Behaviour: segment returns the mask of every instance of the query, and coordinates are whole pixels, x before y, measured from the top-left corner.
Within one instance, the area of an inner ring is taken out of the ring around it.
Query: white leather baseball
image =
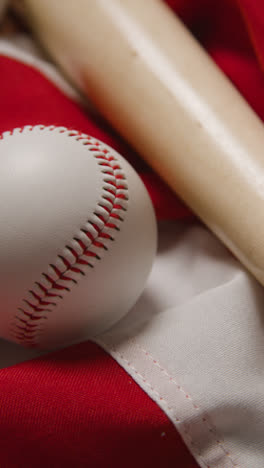
[[[0,209],[1,217],[0,240],[0,287],[1,295],[0,336],[27,346],[50,348],[82,341],[107,329],[129,311],[142,292],[156,252],[157,233],[154,211],[146,189],[135,171],[122,156],[105,144],[87,135],[61,127],[37,125],[5,132],[0,138],[1,169],[0,174]]]

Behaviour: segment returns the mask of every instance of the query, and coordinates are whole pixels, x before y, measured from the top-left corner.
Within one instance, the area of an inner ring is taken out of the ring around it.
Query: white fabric
[[[209,231],[197,223],[188,225],[173,222],[160,224],[158,254],[145,291],[134,308],[122,321],[96,340],[106,349],[164,411],[178,430],[201,467],[205,468],[263,468],[264,464],[264,311],[264,291]],[[33,357],[37,351],[23,350],[19,347],[0,341],[0,365],[4,367]]]

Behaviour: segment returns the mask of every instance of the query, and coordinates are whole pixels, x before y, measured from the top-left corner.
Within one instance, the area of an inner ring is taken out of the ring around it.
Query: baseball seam
[[[56,308],[67,293],[71,291],[70,284],[75,285],[81,277],[86,276],[86,269],[93,269],[102,256],[102,252],[109,250],[107,245],[115,240],[115,233],[120,230],[120,226],[124,220],[128,202],[128,189],[125,174],[118,160],[104,144],[99,142],[94,138],[80,132],[62,127],[38,125],[18,128],[0,135],[0,139],[19,133],[37,130],[52,131],[65,134],[69,137],[75,138],[80,144],[85,145],[96,161],[103,176],[103,183],[101,199],[97,204],[92,215],[82,226],[64,248],[62,255],[58,255],[54,263],[50,264],[48,268],[27,292],[21,302],[10,328],[10,334],[13,340],[28,347],[37,346],[42,329],[42,325],[52,311]]]

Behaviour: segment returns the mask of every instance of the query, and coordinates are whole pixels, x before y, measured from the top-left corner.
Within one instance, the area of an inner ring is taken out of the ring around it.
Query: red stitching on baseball
[[[94,240],[94,236],[88,231],[82,230],[82,232],[84,232],[87,237],[93,242]]]
[[[108,223],[105,224],[105,226],[111,228],[109,229],[114,229],[119,231],[120,230],[118,226],[113,223],[108,222]]]
[[[115,239],[111,236],[110,235],[110,234],[105,233],[101,233],[99,236],[99,238],[102,238],[113,241]]]
[[[38,300],[39,304],[44,305],[56,305],[56,303],[55,302],[45,301],[37,294],[32,290],[29,291],[34,298]]]
[[[57,294],[51,293],[50,293],[48,289],[48,288],[45,287],[39,282],[34,283],[41,289],[44,294],[45,297],[52,297],[57,298],[61,298],[63,297]]]
[[[21,313],[22,311],[24,315],[30,318],[30,320],[39,320],[43,318],[41,316],[37,316],[32,313],[28,313],[28,312],[21,308],[18,308],[19,311],[20,309]]]
[[[27,326],[31,328],[35,328],[39,326],[38,325],[33,323],[33,324],[31,323],[27,323],[26,320],[24,320],[19,317],[17,317],[17,320],[25,324],[27,324]],[[19,324],[18,326],[17,324],[17,328],[20,328]],[[24,327],[23,328],[24,330]]]
[[[27,307],[17,307],[20,315],[16,315],[11,334],[15,340],[29,346],[37,346],[38,333],[42,331],[38,324],[47,319],[47,315],[58,305],[58,301],[63,299],[64,295],[71,290],[68,286],[69,282],[77,283],[76,279],[71,277],[70,273],[82,276],[86,274],[79,266],[94,268],[94,262],[102,259],[95,250],[108,250],[105,241],[114,241],[114,237],[108,232],[103,232],[104,228],[113,232],[121,230],[119,225],[112,221],[123,222],[123,218],[117,212],[126,212],[126,207],[121,204],[127,202],[128,196],[123,192],[128,190],[125,183],[120,184],[120,180],[125,181],[125,175],[120,173],[122,169],[116,159],[104,145],[96,141],[91,137],[75,130],[71,130],[61,127],[39,125],[35,126],[24,126],[5,133],[12,136],[16,132],[31,131],[35,129],[51,131],[56,131],[60,134],[67,133],[68,137],[73,137],[84,146],[88,146],[104,176],[102,199],[94,213],[93,219],[87,221],[89,229],[79,229],[89,240],[88,246],[77,236],[71,240],[79,246],[80,254],[73,246],[66,245],[65,250],[69,252],[74,260],[72,264],[64,255],[60,255],[56,258],[65,268],[58,266],[57,262],[49,265],[51,274],[43,272],[41,280],[35,282],[33,288],[28,291],[32,299],[21,299]],[[0,139],[4,138],[6,134],[2,134]],[[47,298],[52,298],[50,302]],[[55,274],[56,279],[52,278]]]
[[[69,288],[64,286],[57,283],[57,281],[53,280],[48,274],[44,273],[42,273],[42,275],[50,284],[51,285],[49,289],[54,289],[63,291],[68,290],[69,292]]]
[[[51,311],[51,309],[46,309],[42,307],[39,307],[36,305],[27,300],[22,300],[32,309],[36,312]]]

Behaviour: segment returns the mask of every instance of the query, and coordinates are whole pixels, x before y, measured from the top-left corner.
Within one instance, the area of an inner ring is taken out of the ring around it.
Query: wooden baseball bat
[[[100,111],[193,210],[242,262],[260,282],[264,285],[264,131],[263,124],[246,102],[168,7],[160,0],[65,0],[59,3],[52,0],[23,0],[24,9],[32,27],[44,46],[74,83],[87,94]]]

